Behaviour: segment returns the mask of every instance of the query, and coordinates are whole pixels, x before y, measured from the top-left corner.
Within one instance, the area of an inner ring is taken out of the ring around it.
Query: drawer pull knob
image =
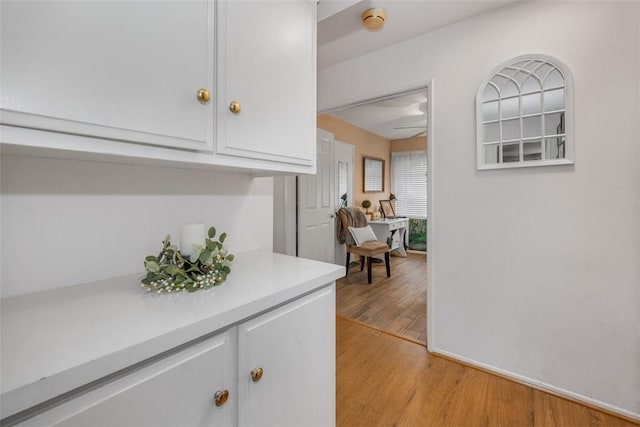
[[[263,369],[259,367],[252,369],[251,374],[252,381],[255,382],[259,381],[262,378],[263,374]]]
[[[202,104],[207,104],[210,100],[210,93],[207,89],[201,88],[197,91],[197,100]]]
[[[237,114],[241,112],[241,107],[239,102],[237,101],[232,101],[229,106],[229,108],[232,113]]]
[[[227,401],[229,397],[229,393],[228,390],[218,390],[214,395],[214,399],[216,406],[220,406],[224,405]]]

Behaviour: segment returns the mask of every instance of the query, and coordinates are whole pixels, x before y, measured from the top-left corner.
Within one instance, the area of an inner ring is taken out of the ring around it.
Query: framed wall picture
[[[384,191],[384,160],[370,157],[363,157],[363,192],[380,192]]]
[[[381,209],[381,210],[385,218],[395,218],[395,213],[392,204],[390,200],[381,200],[379,201]]]

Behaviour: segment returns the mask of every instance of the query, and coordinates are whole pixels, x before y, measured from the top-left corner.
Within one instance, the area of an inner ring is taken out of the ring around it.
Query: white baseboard
[[[512,380],[532,387],[567,399],[579,403],[616,415],[626,418],[630,420],[640,421],[640,414],[607,403],[549,384],[518,374],[483,363],[443,350],[437,348],[429,349],[432,354],[456,361],[468,366],[477,368],[481,370],[487,371]]]

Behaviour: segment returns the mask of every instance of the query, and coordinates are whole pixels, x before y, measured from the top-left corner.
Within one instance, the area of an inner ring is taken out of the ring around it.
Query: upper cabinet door
[[[214,6],[212,0],[166,1],[76,1],[21,1],[10,0],[1,2],[1,54],[2,74],[0,83],[2,124],[124,141],[206,151],[213,148],[213,126]],[[208,90],[212,99],[207,104],[199,103],[197,93],[200,88]]]
[[[217,132],[216,153],[221,154],[314,167],[315,162],[316,78],[316,0],[233,1],[222,0],[218,2],[217,17],[217,68],[218,93],[217,98]]]

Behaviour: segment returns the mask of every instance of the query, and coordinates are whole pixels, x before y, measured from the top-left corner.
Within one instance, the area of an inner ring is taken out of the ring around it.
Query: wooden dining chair
[[[379,255],[384,254],[387,277],[390,277],[390,248],[386,243],[378,241],[372,231],[373,237],[367,239],[363,242],[356,242],[350,231],[350,227],[354,230],[354,225],[360,225],[364,222],[366,225],[366,220],[361,212],[355,208],[341,208],[339,211],[339,216],[342,228],[343,240],[346,245],[346,271],[345,275],[348,274],[351,258],[351,254],[357,255],[361,257],[361,272],[364,268],[365,260],[367,261],[367,271],[368,283],[372,284],[372,257]],[[355,217],[359,214],[363,216],[361,219]],[[355,227],[356,233],[358,229],[363,227]]]

